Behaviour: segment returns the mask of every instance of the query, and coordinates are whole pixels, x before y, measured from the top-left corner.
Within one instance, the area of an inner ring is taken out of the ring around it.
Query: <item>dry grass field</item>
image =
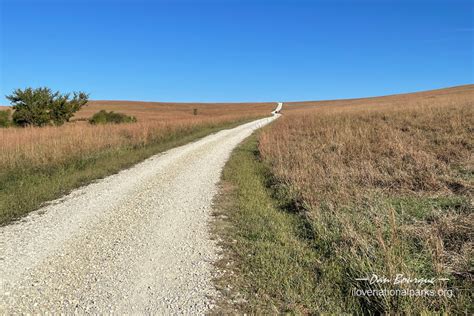
[[[197,108],[198,120],[205,118],[220,118],[224,116],[261,115],[266,115],[274,109],[276,103],[181,103],[159,102],[123,101],[112,101],[102,100],[100,101],[91,101],[76,114],[74,120],[86,119],[90,117],[95,113],[101,110],[114,111],[137,117],[139,122],[147,121],[185,121],[191,119],[196,120],[196,116],[194,116],[193,110]]]
[[[110,101],[92,101],[79,112],[71,122],[59,127],[0,128],[0,215],[0,223],[8,221],[38,207],[41,203],[55,198],[78,186],[97,178],[110,174],[168,148],[185,143],[223,128],[234,126],[245,121],[269,115],[275,105],[270,103],[250,104],[193,104]],[[101,109],[111,110],[137,117],[138,123],[124,124],[91,125],[85,120]],[[195,116],[193,109],[198,109]]]
[[[308,219],[311,225],[311,240],[317,256],[313,268],[317,277],[317,293],[302,300],[303,309],[340,311],[359,310],[360,312],[443,311],[455,313],[472,311],[472,294],[474,230],[473,196],[474,188],[474,84],[454,88],[411,94],[375,98],[286,104],[283,117],[262,132],[259,139],[259,150],[263,159],[269,166],[279,185]],[[421,297],[411,296],[359,297],[351,295],[351,289],[413,288],[413,285],[390,286],[354,280],[373,275],[392,277],[399,274],[414,278],[447,278],[449,281],[436,281],[432,289],[453,289],[454,297]]]
[[[27,128],[16,128],[0,129],[0,169],[5,171],[13,168],[36,167],[62,163],[67,160],[90,155],[108,148],[124,146],[145,146],[151,143],[155,143],[176,134],[176,137],[187,134],[197,129],[211,127],[268,115],[275,105],[270,103],[252,104],[194,104],[111,101],[90,101],[88,105],[84,107],[76,114],[71,123],[59,127]],[[137,117],[138,123],[128,124],[93,126],[84,121],[102,109],[109,111],[114,111]],[[198,115],[193,114],[193,108],[198,108]]]

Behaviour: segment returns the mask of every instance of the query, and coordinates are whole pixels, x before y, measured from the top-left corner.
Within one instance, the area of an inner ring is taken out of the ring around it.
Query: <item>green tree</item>
[[[69,100],[69,94],[63,95],[58,94],[53,100],[52,105],[51,112],[51,116],[54,124],[59,125],[69,121],[78,110],[87,103],[88,99],[88,95],[83,92],[73,92],[73,96],[71,100]]]
[[[11,125],[10,114],[11,113],[10,109],[6,109],[8,110],[0,110],[0,127],[8,127]]]
[[[88,102],[88,95],[83,92],[74,92],[72,99],[70,94],[62,94],[58,91],[53,93],[51,89],[44,87],[35,89],[29,88],[23,90],[19,89],[15,90],[12,94],[5,97],[11,102],[14,112],[12,117],[14,124],[21,126],[26,126],[30,125],[34,126],[57,125],[61,125],[66,122],[83,106]]]

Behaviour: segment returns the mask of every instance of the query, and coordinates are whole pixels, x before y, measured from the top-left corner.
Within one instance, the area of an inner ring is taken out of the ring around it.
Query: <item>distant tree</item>
[[[11,121],[10,116],[11,112],[10,109],[6,109],[8,110],[1,110],[0,113],[0,127],[8,127],[11,125]]]
[[[19,89],[15,90],[11,95],[5,96],[11,103],[14,111],[12,119],[14,124],[21,126],[26,126],[30,125],[34,126],[57,125],[61,125],[69,121],[72,116],[83,106],[88,102],[88,95],[83,92],[74,92],[72,99],[69,94],[62,94],[58,91],[53,93],[49,88],[44,87],[35,89],[29,88],[23,90]]]

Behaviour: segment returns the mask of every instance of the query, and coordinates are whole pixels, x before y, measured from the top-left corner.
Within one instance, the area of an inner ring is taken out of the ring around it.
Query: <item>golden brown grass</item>
[[[99,101],[90,101],[87,106],[82,108],[75,116],[75,119],[83,119],[91,117],[93,114],[101,110],[114,111],[123,113],[137,117],[138,121],[181,121],[191,119],[196,119],[193,113],[193,109],[197,109],[198,119],[213,117],[215,118],[230,115],[235,115],[239,116],[246,115],[266,115],[275,108],[275,103],[177,103],[155,102],[127,101],[112,101],[103,100]]]
[[[306,302],[317,309],[347,311],[355,309],[367,312],[435,311],[464,312],[472,311],[472,293],[474,229],[473,198],[474,181],[473,141],[474,111],[474,84],[455,88],[405,95],[365,99],[296,103],[285,108],[283,117],[261,133],[259,147],[260,152],[276,177],[299,207],[305,209],[313,227],[315,247],[319,262],[315,267],[323,300]],[[358,282],[354,279],[369,276],[373,273],[393,277],[398,273],[413,277],[449,277],[449,282],[437,282],[433,289],[453,289],[455,297],[352,297],[350,291],[354,288],[380,288],[384,286]]]
[[[311,108],[291,107],[285,108],[285,116],[261,136],[261,151],[264,156],[271,156],[277,174],[298,187],[298,191],[305,195],[305,200],[317,204],[323,200],[336,204],[342,203],[352,196],[362,193],[361,188],[375,188],[392,193],[396,192],[449,193],[452,188],[460,188],[472,189],[471,184],[457,175],[462,170],[473,170],[474,164],[472,153],[474,147],[472,135],[474,122],[474,85],[455,94],[439,93],[413,95],[413,100],[405,96],[367,100],[368,105],[363,105],[360,100],[329,106],[325,103]]]
[[[60,163],[75,157],[82,157],[109,148],[120,146],[141,146],[157,142],[173,133],[185,132],[198,127],[212,126],[230,122],[268,115],[273,108],[273,104],[206,104],[202,105],[182,104],[169,104],[115,101],[91,101],[89,106],[84,107],[74,118],[73,122],[60,127],[28,128],[16,128],[0,129],[0,169],[4,171],[10,169],[25,166],[42,166]],[[138,123],[132,124],[94,126],[77,120],[89,117],[101,109],[113,110],[138,117]],[[198,108],[198,115],[193,115],[193,108]]]

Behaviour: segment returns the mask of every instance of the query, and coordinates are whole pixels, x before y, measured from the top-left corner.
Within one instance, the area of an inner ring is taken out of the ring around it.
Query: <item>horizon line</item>
[[[320,102],[340,101],[347,100],[354,100],[367,99],[387,97],[420,93],[458,88],[472,86],[474,85],[474,83],[468,83],[459,85],[423,90],[419,90],[407,92],[403,92],[395,93],[384,95],[379,95],[360,97],[341,98],[329,99],[298,100],[296,101],[229,101],[213,101],[209,102],[197,101],[159,101],[137,100],[130,100],[108,99],[91,99],[88,101],[95,102],[135,102],[150,103],[183,104],[249,104],[253,104],[276,103],[280,102],[287,103],[297,103]],[[0,107],[11,107],[11,105],[6,105],[0,104]]]

